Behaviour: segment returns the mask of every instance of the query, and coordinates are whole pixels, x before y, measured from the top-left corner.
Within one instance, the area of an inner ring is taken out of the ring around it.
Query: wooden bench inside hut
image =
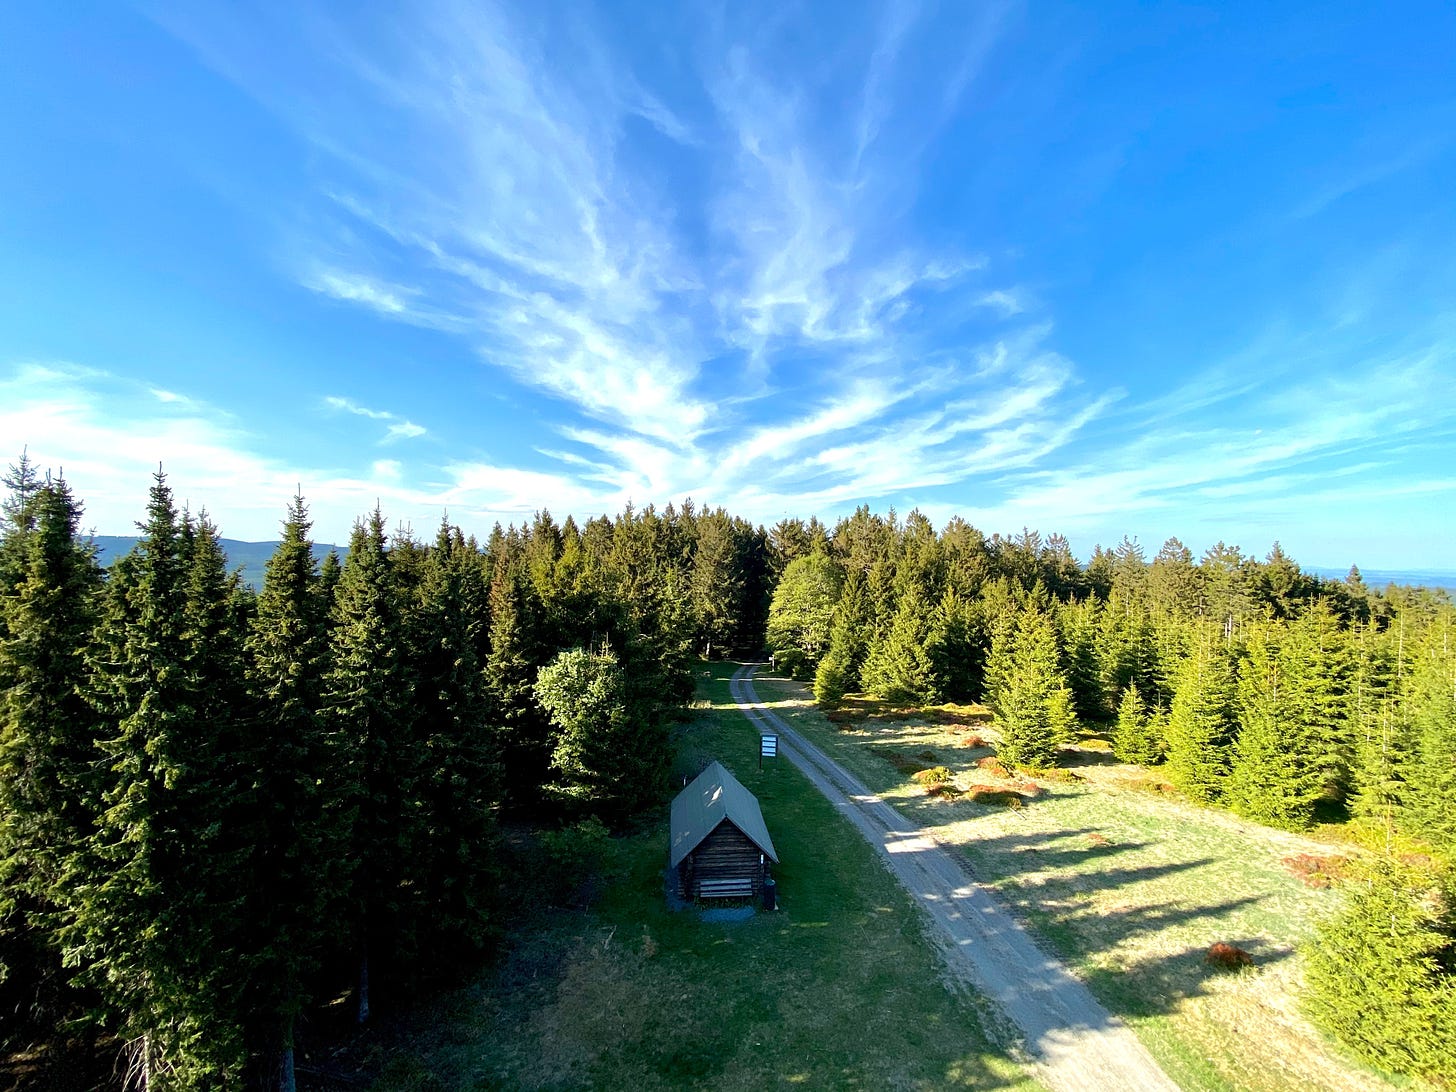
[[[680,896],[693,899],[728,898],[755,898],[761,893],[769,862],[779,862],[756,799],[723,765],[714,761],[675,797],[671,810],[670,868],[675,869]]]

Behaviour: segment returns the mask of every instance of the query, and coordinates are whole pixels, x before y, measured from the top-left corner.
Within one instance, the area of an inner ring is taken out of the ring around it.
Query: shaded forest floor
[[[944,844],[962,848],[980,879],[994,887],[1034,932],[1079,975],[1110,1010],[1126,1018],[1169,1075],[1185,1089],[1324,1090],[1347,1092],[1395,1087],[1344,1055],[1305,1021],[1297,1008],[1298,943],[1311,933],[1314,921],[1337,906],[1338,894],[1326,885],[1351,847],[1289,834],[1182,802],[1151,772],[1115,761],[1105,739],[1092,736],[1062,752],[1062,768],[1038,779],[1010,776],[995,764],[990,711],[976,705],[910,709],[853,696],[827,717],[801,684],[759,673],[754,683],[762,701]],[[1204,962],[1208,948],[1219,941],[1236,945],[1252,955],[1253,967],[1223,972]],[[938,766],[950,771],[950,782],[927,787],[915,774]]]
[[[780,909],[737,922],[707,922],[694,911],[668,911],[664,894],[667,818],[636,836],[615,840],[590,904],[523,894],[526,901],[504,942],[501,962],[471,985],[444,995],[358,1043],[359,1063],[351,1084],[299,1082],[302,1088],[372,1087],[379,1092],[445,1089],[676,1089],[686,1087],[851,1089],[1036,1088],[1004,1050],[982,1001],[946,990],[935,950],[924,936],[920,914],[861,838],[793,768],[781,760],[758,772],[757,734],[733,707],[727,685],[735,665],[713,664],[700,669],[699,702],[680,739],[678,773],[695,773],[712,758],[725,762],[758,797],[783,863],[776,871]]]

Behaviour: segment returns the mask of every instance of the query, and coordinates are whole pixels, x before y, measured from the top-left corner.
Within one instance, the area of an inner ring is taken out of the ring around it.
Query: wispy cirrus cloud
[[[396,286],[385,285],[358,274],[342,274],[334,272],[322,271],[307,281],[307,287],[341,301],[360,304],[389,316],[403,316],[410,310],[406,300],[410,293]]]
[[[1006,13],[996,4],[936,9],[907,1],[846,10],[842,22],[784,5],[653,11],[654,35],[623,31],[613,13],[573,7],[570,19],[524,5],[430,0],[404,9],[246,19],[179,8],[165,19],[213,67],[271,111],[307,149],[309,186],[277,246],[300,287],[381,320],[432,329],[518,409],[523,442],[434,467],[434,491],[453,511],[591,511],[691,494],[760,518],[813,510],[829,516],[863,502],[966,510],[994,527],[1057,526],[1092,534],[1130,515],[1171,521],[1197,498],[1255,509],[1314,495],[1326,469],[1394,466],[1394,445],[1427,443],[1451,410],[1432,416],[1431,369],[1412,385],[1367,342],[1338,342],[1309,314],[1287,316],[1236,356],[1210,363],[1196,345],[1133,395],[1124,391],[1115,350],[1104,350],[1095,381],[1058,341],[1046,283],[954,219],[924,217],[921,188],[943,165],[938,141],[964,115],[981,109],[977,79],[1001,43]],[[1316,195],[1303,218],[1417,161],[1398,157]],[[385,444],[423,434],[414,421],[331,397],[331,408],[383,423]],[[1369,384],[1352,392],[1304,381],[1303,361],[1312,356]],[[1347,325],[1358,330],[1380,302],[1359,292]],[[472,384],[458,383],[451,397],[467,403]]]
[[[322,157],[317,217],[333,228],[298,245],[300,253],[328,253],[328,267],[307,263],[298,276],[304,287],[392,320],[447,328],[461,337],[483,364],[552,399],[543,424],[562,440],[535,444],[535,458],[556,462],[554,471],[623,490],[728,495],[770,482],[787,493],[803,473],[843,497],[945,479],[956,463],[924,426],[901,430],[907,481],[804,453],[843,444],[851,433],[884,436],[902,413],[945,417],[945,407],[991,400],[1028,409],[1027,421],[1083,419],[1069,367],[1050,390],[1043,371],[988,373],[974,361],[1026,332],[997,328],[1025,308],[984,255],[956,241],[922,239],[914,220],[915,164],[969,81],[966,56],[983,57],[995,37],[995,16],[939,20],[909,3],[886,9],[883,39],[867,45],[849,39],[833,72],[815,75],[787,63],[794,47],[750,11],[683,21],[682,84],[668,86],[613,51],[606,28],[585,15],[575,33],[559,36],[519,7],[441,3],[420,4],[406,19],[312,24],[310,34],[326,71],[244,45],[206,21],[174,16],[173,30],[297,130]],[[944,60],[950,97],[925,117],[906,90],[928,76],[906,51],[929,37],[964,38],[968,49]],[[860,105],[838,117],[832,99],[842,89]],[[632,126],[635,119],[650,125],[656,144]],[[953,329],[961,344],[948,354],[945,333]]]
[[[412,421],[400,418],[392,412],[368,408],[359,404],[348,398],[337,396],[328,396],[323,400],[325,406],[332,410],[366,418],[372,420],[389,422],[385,434],[378,442],[383,445],[400,440],[417,438],[427,435],[428,430]]]
[[[1265,336],[1254,342],[1264,354],[1263,381],[1226,382],[1224,364],[1190,379],[1181,389],[1187,395],[1183,410],[1173,408],[1178,396],[1122,406],[1108,416],[1107,426],[1126,436],[1120,443],[1098,445],[1094,458],[1051,468],[1028,465],[1001,476],[1001,503],[973,506],[967,514],[993,527],[1048,526],[1109,540],[1108,528],[1138,526],[1207,543],[1228,535],[1230,526],[1268,526],[1267,540],[1245,544],[1261,550],[1277,536],[1313,563],[1349,563],[1349,543],[1360,538],[1353,516],[1363,497],[1390,505],[1400,497],[1456,494],[1456,474],[1444,472],[1440,453],[1449,441],[1453,399],[1443,378],[1456,358],[1456,339],[1419,344],[1368,360],[1333,380],[1325,368],[1292,370],[1278,365],[1292,345]],[[1410,533],[1420,535],[1432,512],[1410,509]],[[1400,469],[1416,463],[1431,469],[1409,480]],[[1305,354],[1319,351],[1302,337],[1296,340]]]

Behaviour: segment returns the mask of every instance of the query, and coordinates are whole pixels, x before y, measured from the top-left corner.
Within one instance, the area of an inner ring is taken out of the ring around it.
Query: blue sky
[[[919,507],[939,523],[958,512],[986,531],[1062,530],[1080,555],[1133,534],[1150,552],[1174,533],[1198,552],[1220,538],[1261,556],[1276,538],[1304,565],[1456,568],[1456,12],[1449,5],[757,4],[125,4],[36,2],[0,6],[0,436],[5,452],[64,467],[98,533],[129,533],[159,459],[181,498],[208,508],[229,538],[270,539],[298,482],[312,505],[320,540],[343,541],[354,517],[374,505],[429,535],[442,513],[477,534],[546,506],[560,519],[691,497],[758,520]]]

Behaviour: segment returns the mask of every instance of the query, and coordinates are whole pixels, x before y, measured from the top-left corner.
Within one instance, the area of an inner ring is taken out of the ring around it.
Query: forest
[[[1446,594],[1310,576],[1276,545],[1262,561],[1220,543],[1198,558],[1172,538],[1151,559],[1129,538],[1080,564],[1062,535],[986,535],[959,518],[938,530],[920,513],[783,520],[769,528],[689,502],[558,524],[547,512],[478,540],[446,522],[425,542],[376,511],[356,522],[346,557],[315,562],[304,498],[285,507],[281,540],[256,594],[229,568],[207,513],[179,511],[159,470],[134,550],[101,570],[71,487],[22,459],[9,469],[0,552],[0,996],[6,1050],[48,1034],[115,1043],[144,1088],[292,1088],[299,1015],[322,998],[347,993],[356,1018],[417,995],[491,953],[500,932],[502,825],[557,827],[593,820],[614,831],[655,820],[666,799],[674,729],[701,659],[771,654],[830,707],[853,692],[906,702],[977,701],[995,711],[998,758],[1031,771],[1056,765],[1059,746],[1092,727],[1109,732],[1119,759],[1157,767],[1185,798],[1284,829],[1335,826],[1368,851],[1339,911],[1305,953],[1306,1010],[1315,1022],[1382,1069],[1437,1078],[1456,1066],[1456,651]]]

